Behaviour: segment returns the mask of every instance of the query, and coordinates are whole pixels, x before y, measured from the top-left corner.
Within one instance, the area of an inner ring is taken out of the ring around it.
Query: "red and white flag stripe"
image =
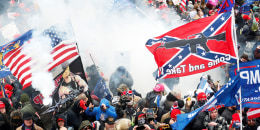
[[[250,108],[247,113],[248,120],[249,119],[251,119],[260,117],[260,108]]]
[[[24,89],[30,86],[32,82],[32,76],[33,68],[31,68],[31,65],[35,64],[31,57],[23,53],[22,53],[21,49],[24,47],[22,46],[18,48],[12,51],[11,51],[4,55],[4,64],[8,67],[9,67],[14,76],[18,78]],[[78,55],[78,52],[77,47],[75,42],[69,43],[64,43],[67,41],[63,41],[52,49],[51,54],[53,60],[45,69],[46,71],[50,71],[57,66],[66,61]]]
[[[183,12],[186,12],[187,11],[186,6],[186,0],[181,0],[180,10]]]

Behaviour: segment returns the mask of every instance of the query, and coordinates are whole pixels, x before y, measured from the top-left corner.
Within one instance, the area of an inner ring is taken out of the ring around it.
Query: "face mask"
[[[138,126],[141,126],[145,124],[145,118],[142,118],[138,120]]]

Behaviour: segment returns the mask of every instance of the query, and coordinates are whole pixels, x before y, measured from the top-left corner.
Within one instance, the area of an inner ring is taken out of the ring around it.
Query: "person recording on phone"
[[[156,129],[153,125],[149,124],[147,124],[146,115],[142,112],[140,111],[136,113],[135,122],[134,121],[134,126],[130,127],[129,130],[154,130]]]

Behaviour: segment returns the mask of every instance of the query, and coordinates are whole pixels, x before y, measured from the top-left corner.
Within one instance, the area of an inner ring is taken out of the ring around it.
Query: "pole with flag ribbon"
[[[231,25],[233,25],[233,29],[231,30],[233,30],[234,40],[235,43],[234,44],[236,45],[236,49],[235,49],[237,57],[238,57],[238,47],[237,40],[235,24],[235,23],[234,8],[233,6],[231,13],[232,11],[232,20],[233,24]],[[240,120],[240,130],[244,129],[243,128],[242,119],[242,103],[241,96],[242,98],[241,94],[242,96],[241,92],[242,94],[241,87],[240,85],[239,94],[239,102],[240,100],[239,104],[240,108],[239,106],[240,110],[240,114],[239,112]],[[239,73],[240,70],[239,65],[239,58],[237,58],[237,72]]]
[[[74,38],[76,39],[76,37],[74,31],[73,24],[72,24],[69,11],[67,11],[67,12],[69,19],[69,23],[72,29],[72,33]],[[90,102],[91,103],[93,103],[91,95],[89,88],[88,87],[87,94],[86,95],[88,99]],[[76,43],[77,48],[79,56],[80,56],[80,54],[78,44]],[[84,76],[85,80],[87,83],[88,85],[88,82],[85,75]],[[66,1],[63,2],[66,3]],[[80,58],[82,57],[78,57]],[[84,72],[84,69],[83,70]]]

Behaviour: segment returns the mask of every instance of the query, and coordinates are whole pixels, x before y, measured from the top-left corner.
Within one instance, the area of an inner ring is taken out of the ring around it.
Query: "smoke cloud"
[[[83,0],[64,1],[62,0],[48,1],[39,0],[38,2],[39,10],[27,20],[29,28],[36,28],[39,32],[55,24],[60,24],[69,20],[69,24],[65,24],[62,28],[67,30],[69,35],[75,38],[77,42],[84,67],[85,68],[95,63],[104,72],[105,76],[109,78],[116,68],[123,65],[132,76],[134,81],[133,89],[135,89],[145,97],[146,93],[152,90],[156,83],[156,81],[152,74],[157,68],[153,55],[146,49],[145,44],[148,39],[162,34],[180,25],[184,24],[176,13],[172,13],[171,24],[170,26],[159,20],[158,14],[155,10],[142,7],[138,5],[138,9],[135,8],[120,10],[113,9],[112,0],[93,0],[89,1]],[[50,95],[54,88],[52,75],[47,72],[36,71],[33,75],[34,81],[33,86],[40,90],[45,98]],[[48,40],[36,39],[37,45],[28,47],[27,50],[36,50],[32,52],[36,60],[41,56],[41,60],[36,61],[41,65],[37,65],[39,68],[49,62],[49,55],[43,56],[44,52],[50,49],[46,44]],[[184,95],[187,90],[192,90],[196,88],[202,74],[197,74],[197,75],[180,78],[180,83],[174,88],[180,89]],[[221,78],[214,75],[212,78],[218,80]],[[51,89],[44,89],[47,85]],[[41,48],[43,50],[35,49],[37,48]],[[218,75],[216,72],[211,73]],[[186,90],[181,88],[188,88]],[[90,56],[92,56],[93,62]]]

